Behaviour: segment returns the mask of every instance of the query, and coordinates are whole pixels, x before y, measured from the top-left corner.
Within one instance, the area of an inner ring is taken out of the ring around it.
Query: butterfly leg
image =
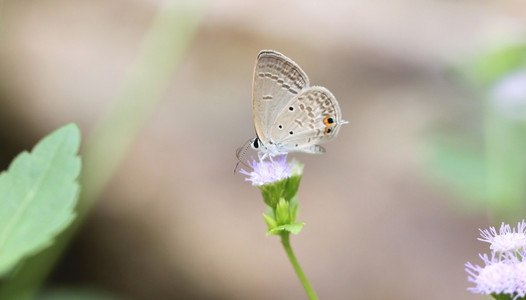
[[[259,152],[258,154],[259,160],[260,162],[265,160],[265,158],[269,155],[266,153]]]

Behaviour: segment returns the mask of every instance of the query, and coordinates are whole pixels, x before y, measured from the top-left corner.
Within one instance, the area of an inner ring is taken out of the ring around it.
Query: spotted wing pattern
[[[323,87],[311,87],[304,90],[290,100],[278,113],[279,116],[270,127],[270,135],[281,152],[291,152],[295,151],[313,153],[323,153],[324,149],[319,144],[323,143],[333,138],[337,135],[342,124],[347,123],[341,119],[341,111],[337,101],[330,91]]]

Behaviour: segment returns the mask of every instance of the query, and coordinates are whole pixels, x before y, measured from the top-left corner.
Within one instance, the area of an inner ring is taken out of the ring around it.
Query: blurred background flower
[[[526,261],[524,261],[526,255],[524,245],[525,227],[526,223],[523,219],[522,222],[518,222],[517,227],[513,227],[508,224],[502,223],[498,233],[495,227],[491,227],[488,229],[479,229],[482,238],[478,238],[479,241],[489,242],[491,251],[489,255],[487,253],[479,254],[485,266],[474,265],[470,262],[465,264],[468,275],[468,281],[475,284],[467,289],[474,293],[489,295],[496,299],[524,299],[526,292]]]
[[[489,98],[493,101],[492,105],[503,114],[510,118],[522,119],[526,118],[526,70],[520,70],[520,71],[510,74],[501,79],[501,81],[496,84]]]
[[[523,42],[526,31],[526,3],[518,0],[504,2],[395,0],[380,4],[364,0],[344,1],[221,1],[43,1],[3,1],[0,5],[0,161],[3,170],[16,153],[31,146],[42,136],[67,122],[76,121],[82,129],[87,162],[82,203],[86,221],[53,272],[44,290],[67,287],[90,287],[120,297],[136,299],[298,299],[305,295],[276,238],[264,236],[266,225],[260,220],[264,206],[257,191],[243,182],[243,175],[232,175],[235,149],[254,136],[251,99],[253,63],[260,49],[276,49],[294,60],[309,74],[312,84],[326,86],[338,98],[344,118],[351,122],[327,148],[325,156],[295,155],[306,165],[299,196],[302,204],[301,219],[308,223],[293,241],[296,253],[319,296],[324,299],[417,299],[424,293],[430,299],[481,299],[467,292],[463,262],[474,259],[485,247],[472,238],[477,228],[524,219],[524,127],[518,118],[508,118],[486,104],[502,96],[508,84],[524,70]]]

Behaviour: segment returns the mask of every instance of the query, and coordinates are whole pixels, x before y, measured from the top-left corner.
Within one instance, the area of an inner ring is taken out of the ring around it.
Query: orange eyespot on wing
[[[334,118],[331,116],[327,116],[329,117],[326,117],[323,121],[326,126],[330,127],[334,126]]]
[[[334,117],[330,116],[327,116],[323,121],[324,124],[326,125],[324,133],[325,136],[329,135],[333,130],[334,124],[335,126]]]

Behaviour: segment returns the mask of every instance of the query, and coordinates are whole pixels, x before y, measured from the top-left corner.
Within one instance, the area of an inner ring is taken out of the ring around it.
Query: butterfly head
[[[262,155],[261,158],[263,159],[268,157],[272,157],[280,155],[283,155],[288,153],[294,151],[293,149],[288,149],[283,147],[283,145],[279,143],[275,143],[271,140],[265,141],[265,143],[263,143],[259,137],[257,137],[250,141],[250,143],[251,147],[256,151]]]
[[[276,146],[272,141],[267,141],[264,145],[262,142],[259,137],[255,137],[251,142],[250,144],[252,148],[256,151],[265,155],[265,157],[270,154],[272,155],[281,154],[277,151]]]
[[[254,150],[259,151],[261,146],[261,143],[258,137],[257,137],[253,139],[250,144],[251,144],[251,146]]]

